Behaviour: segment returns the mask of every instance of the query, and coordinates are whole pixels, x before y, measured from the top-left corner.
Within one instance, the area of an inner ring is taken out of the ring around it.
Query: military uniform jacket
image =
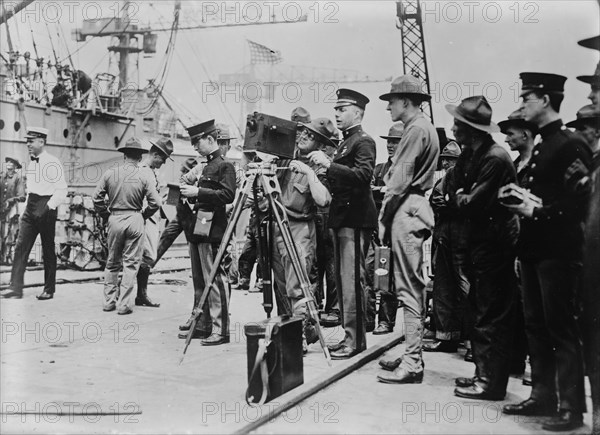
[[[475,151],[469,148],[465,149],[458,159],[453,171],[455,186],[449,194],[454,197],[459,214],[468,220],[469,240],[476,242],[499,242],[513,246],[517,243],[519,224],[516,216],[498,201],[498,192],[501,187],[507,184],[516,182],[516,171],[513,163],[507,151],[499,145],[490,138]],[[464,192],[457,194],[456,191],[462,188]]]
[[[0,215],[3,215],[8,212],[12,204],[8,204],[8,200],[12,200],[11,203],[18,202],[24,202],[26,197],[25,192],[25,184],[20,170],[16,170],[14,174],[10,177],[8,173],[0,173]]]
[[[302,221],[313,221],[317,211],[317,207],[310,190],[308,175],[292,171],[287,169],[278,171],[277,175],[281,189],[281,199],[289,218]],[[307,159],[303,157],[297,157],[296,160],[303,162],[312,169],[319,180],[328,189],[328,182],[325,170],[320,166],[315,165]],[[278,163],[287,168],[292,160],[283,160]]]
[[[93,194],[93,202],[95,210],[102,218],[107,219],[112,211],[118,210],[125,211],[141,212],[144,218],[147,219],[157,212],[161,205],[161,200],[156,189],[155,183],[156,179],[150,168],[126,162],[108,170],[103,174]]]
[[[466,221],[460,215],[454,202],[448,200],[456,192],[454,171],[455,166],[446,171],[445,175],[437,181],[434,187],[429,200],[435,215],[435,225],[433,233],[433,238],[439,243],[446,245],[449,241],[453,241],[453,245],[459,245],[466,233]]]
[[[523,218],[518,248],[520,258],[529,260],[544,259],[565,259],[580,260],[582,256],[583,232],[582,224],[586,214],[587,195],[577,194],[565,183],[565,175],[568,167],[578,159],[589,169],[591,162],[591,153],[589,148],[580,136],[564,128],[561,119],[540,128],[541,142],[534,147],[532,156],[526,168],[527,174],[523,182],[523,186],[542,199],[543,207],[535,210],[531,218]]]
[[[358,125],[344,131],[344,140],[339,146],[334,156],[333,161],[327,171],[327,176],[332,197],[329,216],[329,228],[352,228],[375,229],[377,225],[377,213],[370,185],[375,164],[376,148],[374,140],[362,130],[362,126]]]
[[[385,186],[384,178],[388,171],[392,163],[391,158],[388,158],[387,162],[378,164],[375,167],[372,181],[371,185],[374,187],[380,187]],[[372,192],[376,207],[377,213],[381,210],[384,194],[379,190],[373,190]]]
[[[222,240],[227,224],[225,205],[233,202],[236,190],[236,177],[234,165],[223,157],[220,150],[217,150],[207,156],[207,161],[195,185],[199,188],[198,196],[187,203],[179,202],[177,206],[177,212],[188,241],[195,243],[218,243]],[[196,219],[195,214],[196,210],[214,211],[212,226],[208,237],[201,237],[193,234]]]

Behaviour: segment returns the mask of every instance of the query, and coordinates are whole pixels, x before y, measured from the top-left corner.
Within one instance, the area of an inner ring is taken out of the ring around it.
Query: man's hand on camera
[[[198,187],[189,185],[181,184],[180,187],[180,194],[187,198],[195,197],[198,195],[198,191],[199,191]]]
[[[297,160],[292,160],[289,165],[289,167],[292,171],[307,175],[314,171],[309,167],[309,166],[302,162]]]
[[[331,165],[331,161],[329,157],[322,151],[314,151],[310,153],[309,152],[308,157],[312,163],[318,165],[323,166],[323,167],[328,169]]]

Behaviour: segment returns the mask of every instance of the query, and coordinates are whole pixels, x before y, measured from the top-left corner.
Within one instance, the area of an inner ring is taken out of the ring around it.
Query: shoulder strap
[[[258,341],[259,346],[256,355],[254,366],[248,381],[248,388],[246,389],[245,398],[248,405],[252,407],[262,406],[265,403],[269,393],[269,376],[267,362],[267,356],[268,348],[271,343],[271,336],[274,329],[275,331],[275,322],[279,320],[279,318],[274,318],[265,325],[265,338]],[[254,402],[254,396],[251,396],[249,391],[251,382],[255,375],[260,368],[260,376],[262,383],[262,392],[261,397],[258,402]]]

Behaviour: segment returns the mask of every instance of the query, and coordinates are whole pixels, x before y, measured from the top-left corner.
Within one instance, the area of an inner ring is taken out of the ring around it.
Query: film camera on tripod
[[[255,151],[276,156],[285,159],[293,159],[296,145],[296,135],[298,124],[295,122],[256,112],[247,117],[245,137],[243,149],[246,151]]]
[[[306,245],[314,245],[314,222],[307,213],[303,222],[298,220],[304,208],[284,200],[289,194],[288,187],[299,186],[303,183],[301,200],[316,208],[315,204],[326,205],[330,199],[328,190],[321,182],[307,181],[308,174],[316,175],[308,165],[295,159],[298,123],[255,112],[248,116],[244,151],[254,151],[266,161],[249,165],[245,180],[233,209],[232,214],[213,265],[213,271],[217,268],[247,200],[252,194],[256,214],[262,216],[258,225],[259,245],[259,266],[263,276],[263,305],[267,315],[267,321],[246,326],[249,388],[246,395],[248,403],[261,402],[276,397],[303,382],[302,354],[307,351],[307,342],[319,341],[328,362],[330,357],[318,320],[318,310],[312,294]],[[271,318],[270,314],[273,307],[273,289],[278,303],[278,317]],[[266,201],[268,208],[258,211],[259,193]],[[309,134],[311,143],[317,143],[316,136],[307,132],[301,142],[305,143]],[[205,292],[195,310],[199,314],[205,302]],[[272,270],[277,283],[274,289],[271,284]],[[283,195],[279,180],[283,180],[285,190]],[[314,131],[328,141],[330,137]],[[318,193],[318,199],[313,199],[315,188]],[[269,155],[281,159],[276,162]],[[304,124],[304,128],[311,129],[310,125]],[[213,284],[209,279],[206,288]],[[194,324],[199,317],[195,314]]]

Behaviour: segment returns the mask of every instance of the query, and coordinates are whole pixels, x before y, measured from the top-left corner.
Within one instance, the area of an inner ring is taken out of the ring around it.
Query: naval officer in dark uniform
[[[363,131],[361,124],[368,98],[358,92],[347,89],[338,89],[335,107],[336,126],[343,132],[343,140],[331,161],[323,151],[314,151],[308,156],[313,162],[326,168],[332,198],[329,217],[329,226],[334,230],[334,250],[336,265],[336,285],[341,306],[342,322],[345,332],[345,337],[339,344],[330,347],[332,360],[349,358],[366,349],[365,300],[366,271],[365,260],[372,232],[377,226],[377,214],[370,186],[375,164],[376,148],[374,139]]]
[[[189,128],[188,132],[194,149],[207,160],[195,185],[181,184],[181,195],[188,199],[188,204],[178,203],[178,213],[189,243],[194,290],[194,310],[196,310],[207,281],[219,246],[223,237],[227,224],[225,205],[233,202],[236,190],[236,177],[234,165],[225,159],[217,143],[218,130],[213,119]],[[228,308],[230,296],[230,288],[223,267],[220,265],[208,298],[203,310],[202,319],[198,322],[192,338],[201,338],[202,345],[217,345],[229,342],[229,315]],[[200,210],[214,212],[208,236],[201,236],[194,233],[196,214]],[[180,338],[187,338],[191,323],[191,319],[179,328],[188,332],[180,334]]]
[[[526,415],[555,415],[541,427],[551,431],[571,430],[583,425],[582,414],[585,410],[585,399],[581,339],[576,320],[576,291],[581,270],[583,235],[582,225],[586,212],[587,196],[576,193],[571,184],[564,182],[567,169],[578,160],[589,169],[591,162],[591,152],[581,137],[565,129],[558,113],[564,96],[565,76],[542,73],[521,73],[522,87],[522,110],[524,119],[538,126],[542,141],[534,147],[523,186],[543,201],[541,207],[528,198],[518,205],[506,206],[523,216],[518,248],[520,257],[525,322],[530,352],[532,376],[532,389],[530,398],[518,404],[506,405],[503,410],[505,414]]]

